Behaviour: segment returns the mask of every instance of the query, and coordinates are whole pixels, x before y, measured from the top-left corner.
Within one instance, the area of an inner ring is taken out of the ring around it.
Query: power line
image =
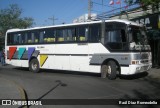
[[[53,16],[51,18],[47,18],[53,21],[53,26],[55,24],[55,20],[59,20]]]

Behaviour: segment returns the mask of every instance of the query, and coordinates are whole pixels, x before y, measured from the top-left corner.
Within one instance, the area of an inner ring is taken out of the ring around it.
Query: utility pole
[[[55,24],[55,20],[59,20],[53,16],[51,18],[47,18],[53,21],[53,26]]]
[[[88,20],[91,20],[91,6],[92,8],[91,4],[91,0],[88,0]]]

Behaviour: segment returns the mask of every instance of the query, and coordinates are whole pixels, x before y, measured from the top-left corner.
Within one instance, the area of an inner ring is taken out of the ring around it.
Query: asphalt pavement
[[[160,88],[159,86],[160,82],[160,69],[154,68],[152,68],[149,72],[139,76],[123,76],[119,78],[118,78],[114,81],[102,79],[97,76],[91,75],[75,75],[63,73],[54,73],[48,71],[44,70],[39,74],[34,73],[30,72],[29,73],[27,69],[20,69],[10,65],[2,66],[0,64],[0,99],[24,99],[24,100],[28,98],[31,99],[36,99],[40,98],[47,99],[81,99],[115,99],[124,98],[131,99],[135,97],[136,98],[146,98],[159,99],[160,97],[159,92],[158,92]],[[98,108],[95,106],[89,106],[89,105],[86,107],[91,108]],[[70,106],[65,106],[65,108],[73,108]],[[61,106],[56,106],[56,108],[61,108]],[[44,108],[48,108],[48,106],[43,106]],[[131,89],[136,89],[131,92]],[[84,108],[81,106],[77,107],[80,108]],[[26,93],[27,91],[28,96],[27,98]],[[53,93],[50,91],[54,90],[54,92]],[[62,88],[59,87],[59,86],[64,87]],[[58,87],[60,89],[55,89]],[[46,95],[49,94],[50,92],[50,95]],[[39,95],[42,94],[44,95]],[[157,107],[152,107],[155,108]]]
[[[15,82],[9,79],[7,79],[3,77],[0,76],[0,98],[3,99],[24,99],[25,97],[24,95],[23,97],[25,91],[23,91],[23,87]],[[146,78],[146,79],[150,78],[157,81],[158,80],[160,80],[160,69],[158,68],[152,68],[146,73],[148,74]],[[7,69],[5,70],[12,70],[12,69],[17,67],[10,65],[1,66],[0,64],[0,72],[3,68],[3,70]],[[131,76],[131,79],[135,79],[135,77]],[[130,79],[130,77],[127,77],[127,79]],[[126,77],[127,76],[124,76],[124,80]],[[123,80],[123,75],[122,78]]]

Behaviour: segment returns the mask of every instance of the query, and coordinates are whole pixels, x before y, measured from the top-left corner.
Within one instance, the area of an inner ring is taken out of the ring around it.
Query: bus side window
[[[21,33],[22,37],[21,35],[21,43],[24,44],[25,42],[25,34],[23,33]]]
[[[11,34],[7,34],[7,45],[10,45],[11,43]]]
[[[27,43],[32,43],[32,37],[30,32],[28,32],[27,35],[27,40],[28,38]]]
[[[35,41],[35,34],[33,33],[31,33],[31,43],[34,43]]]
[[[89,41],[92,42],[96,42],[100,41],[100,26],[98,25],[91,25],[89,29]]]
[[[22,34],[19,33],[18,36],[18,44],[22,44]]]
[[[105,41],[105,45],[109,46],[111,49],[116,50],[121,50],[126,48],[126,39],[125,30],[123,29],[113,29],[115,30],[110,30],[106,31]]]
[[[24,37],[25,38],[24,42],[25,44],[28,43],[28,36],[27,32],[25,32]]]
[[[67,29],[67,38],[66,36],[67,40],[68,41],[72,41],[72,30],[71,29]]]
[[[27,36],[28,42],[29,43],[33,43],[34,44],[39,43],[39,36],[38,31],[31,31],[33,32],[29,32]]]
[[[13,33],[9,33],[8,35],[7,33],[7,45],[13,45],[14,43],[14,39],[13,35],[14,37]]]
[[[77,37],[76,32],[76,28],[74,28],[71,30],[72,34],[72,41],[77,41],[78,38]]]
[[[16,34],[14,34],[14,44],[18,44],[18,35]]]
[[[63,30],[62,29],[58,29],[57,31],[56,29],[56,34],[57,42],[63,42],[64,40],[63,34]]]
[[[35,40],[34,41],[35,43],[39,43],[39,39],[40,41],[39,37],[40,39],[39,32],[40,31],[35,31],[34,34]]]
[[[69,42],[73,41],[76,41],[75,29],[73,28],[68,28],[70,29],[66,29],[66,41],[71,41]]]
[[[121,41],[120,35],[120,31],[118,30],[110,30],[106,32],[105,41],[106,43],[104,44],[110,47],[110,48],[115,50],[116,49],[121,49],[121,46],[119,44]]]
[[[48,43],[53,42],[55,42],[55,31],[52,29],[46,29],[45,34],[45,36],[44,41]]]
[[[87,27],[85,26],[80,26],[82,27],[78,27],[78,34],[77,32],[79,39],[79,41],[87,41],[88,39],[88,31],[89,31]]]
[[[125,33],[125,30],[123,29],[121,29],[121,34],[122,42],[126,42],[127,41]]]
[[[14,39],[13,44],[16,44],[17,42],[17,35],[15,34],[13,35]]]
[[[63,29],[62,32],[62,36],[63,34],[64,41],[69,41],[68,32],[67,34],[67,29]]]
[[[39,42],[42,43],[44,42],[44,37],[45,31],[41,31],[39,35],[40,35]]]

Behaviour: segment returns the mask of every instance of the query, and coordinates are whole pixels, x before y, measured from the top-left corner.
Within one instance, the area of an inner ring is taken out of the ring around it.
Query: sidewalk
[[[151,68],[148,72],[148,76],[156,79],[160,79],[160,68]]]

